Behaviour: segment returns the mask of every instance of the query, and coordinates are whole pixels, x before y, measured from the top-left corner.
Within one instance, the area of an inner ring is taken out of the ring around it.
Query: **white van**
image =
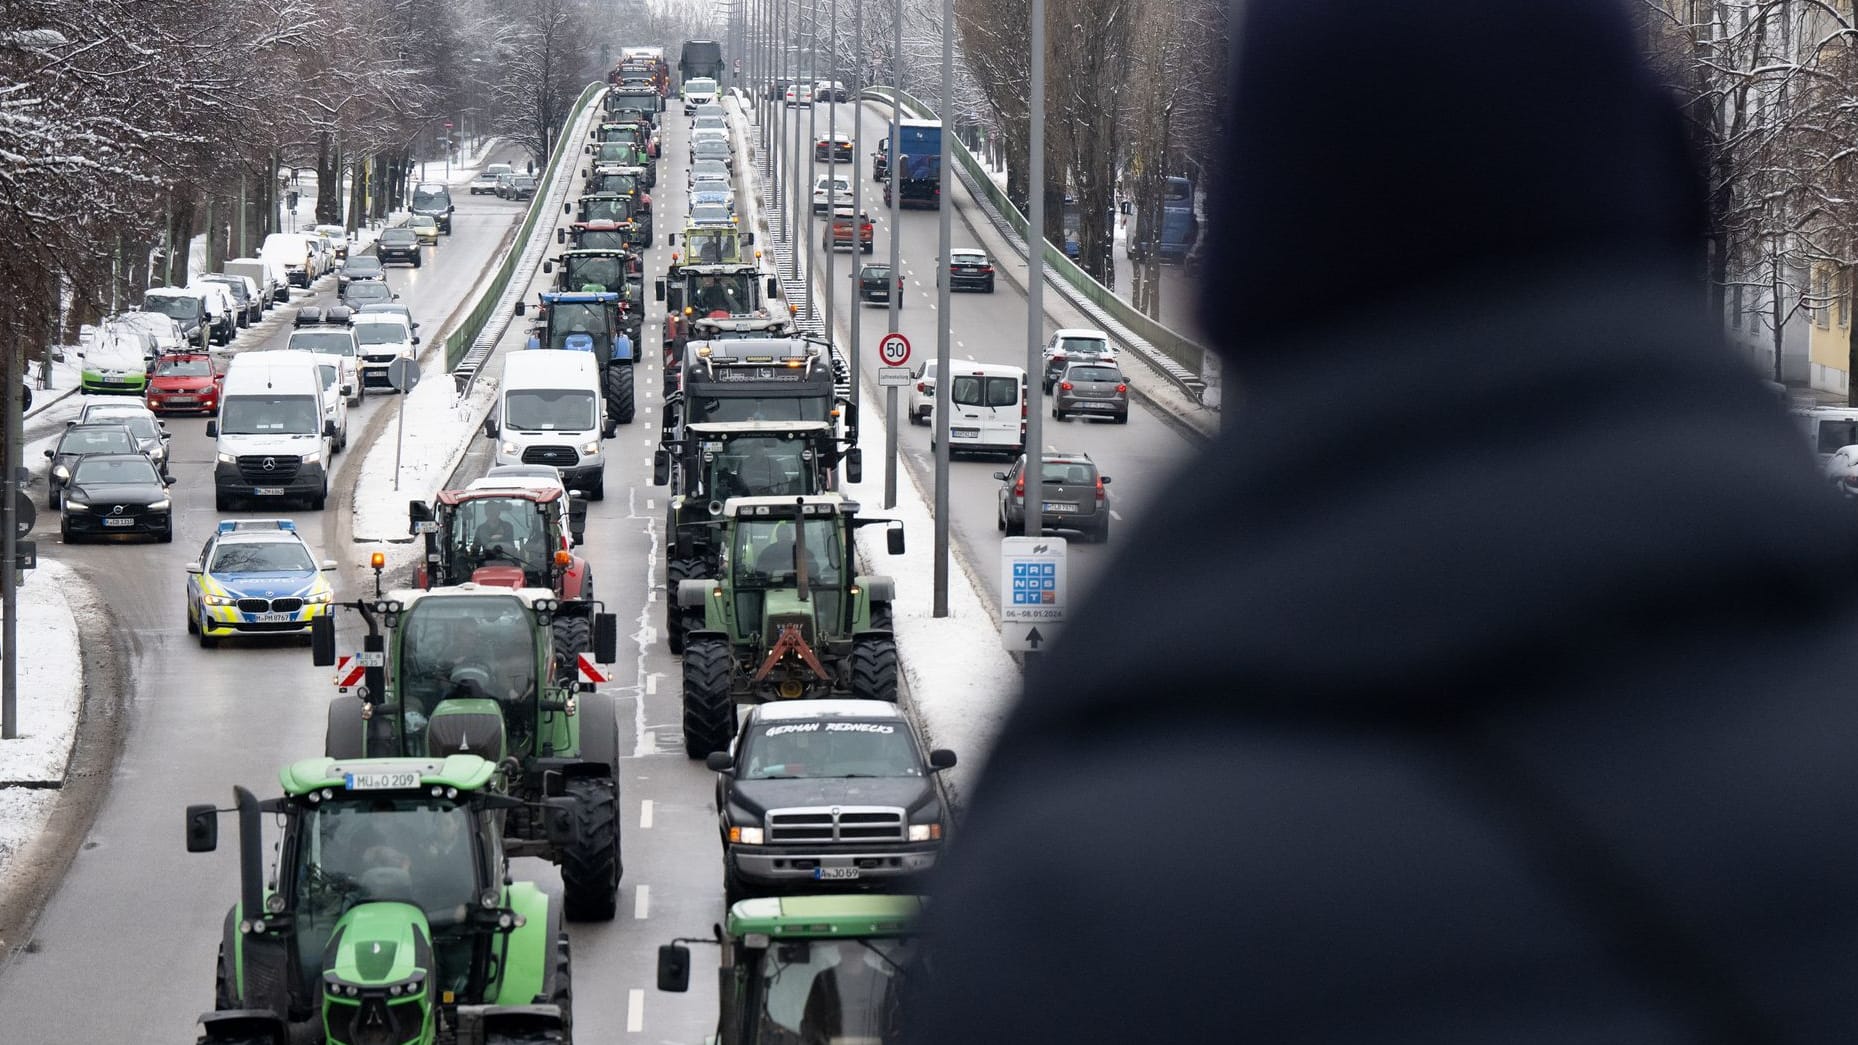
[[[272,233],[267,236],[259,253],[261,259],[283,265],[289,283],[307,289],[321,273],[319,252],[307,236],[290,233]]]
[[[1858,444],[1858,407],[1823,407],[1795,411],[1795,417],[1807,439],[1814,449],[1821,465],[1825,466],[1836,451],[1848,445]]]
[[[994,453],[1015,457],[1024,451],[1027,407],[1026,372],[1021,368],[1008,365],[957,361],[952,363],[947,377],[951,407],[949,434],[951,456],[957,453]],[[933,434],[930,448],[936,448]]]
[[[345,379],[342,356],[291,348],[270,350],[266,355],[273,364],[294,362],[315,367],[320,380],[324,421],[334,425],[334,434],[330,441],[330,455],[342,452],[346,447],[348,440],[347,418],[349,401],[345,392],[350,386]]]
[[[239,258],[226,261],[221,270],[228,275],[242,276],[252,280],[258,288],[261,301],[266,309],[277,303],[283,303],[289,301],[288,277],[280,264],[274,259],[269,261],[257,258]]]
[[[302,350],[321,356],[338,368],[338,390],[346,399],[348,406],[359,406],[366,391],[360,366],[362,347],[354,331],[349,326],[324,323],[313,323],[293,329],[285,346],[289,350]]]
[[[216,441],[215,487],[217,511],[232,511],[240,502],[302,499],[315,511],[325,507],[328,489],[328,461],[335,430],[323,401],[323,379],[311,355],[286,351],[246,352],[233,357],[225,375],[217,418],[209,422],[205,433]]]
[[[603,401],[600,371],[593,353],[550,349],[512,351],[506,355],[497,402],[483,429],[486,437],[494,441],[496,465],[532,464],[556,466],[569,489],[582,491],[593,501],[604,497]]]
[[[388,370],[394,360],[400,358],[417,359],[416,345],[421,341],[412,331],[405,316],[388,312],[357,312],[351,317],[349,326],[357,339],[361,353],[359,383],[364,390],[371,381],[388,388]]]

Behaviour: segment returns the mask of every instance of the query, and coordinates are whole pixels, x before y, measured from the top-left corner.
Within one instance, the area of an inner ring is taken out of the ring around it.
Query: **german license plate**
[[[1078,506],[1070,503],[1054,502],[1045,502],[1043,506],[1044,511],[1052,513],[1074,513],[1078,510]]]
[[[294,614],[282,612],[264,612],[251,615],[253,622],[270,624],[279,623],[288,623],[296,619]]]
[[[167,398],[166,402],[170,404],[181,405],[191,404],[195,402],[194,397],[188,396],[171,396]]]
[[[254,496],[282,496],[285,492],[285,488],[275,487],[254,487],[253,492]]]
[[[978,428],[972,428],[954,427],[950,431],[951,438],[957,438],[978,439],[980,433]]]
[[[860,869],[856,867],[817,867],[814,871],[814,880],[854,880],[860,878]]]
[[[1113,404],[1101,402],[1083,402],[1078,405],[1085,409],[1095,409],[1100,410],[1113,408]]]
[[[126,528],[134,526],[136,521],[134,518],[123,518],[114,517],[101,520],[106,528]]]
[[[345,774],[345,787],[350,790],[375,790],[416,788],[420,783],[420,775],[414,771],[402,771],[398,772],[371,772]]]

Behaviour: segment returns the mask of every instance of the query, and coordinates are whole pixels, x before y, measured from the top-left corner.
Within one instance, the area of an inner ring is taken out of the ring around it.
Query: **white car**
[[[135,328],[151,336],[154,340],[157,353],[180,352],[190,347],[178,324],[169,316],[153,312],[131,311],[112,316],[112,322]]]
[[[343,324],[315,323],[293,329],[286,345],[286,349],[306,351],[337,366],[337,385],[346,390],[345,399],[351,405],[359,405],[365,391],[361,377],[361,346],[353,330]]]
[[[221,345],[228,345],[236,335],[243,308],[224,284],[201,279],[196,279],[188,284],[188,290],[203,294],[207,302],[208,322],[212,332],[212,339]]]
[[[394,312],[355,313],[351,319],[350,326],[359,342],[361,354],[361,385],[364,389],[371,380],[388,387],[388,370],[394,360],[400,358],[417,359],[416,347],[421,341],[404,317]]]
[[[814,213],[828,213],[834,206],[851,206],[853,202],[853,194],[851,182],[847,177],[835,175],[818,177],[813,192],[812,209]]]
[[[700,77],[684,81],[681,92],[685,114],[689,116],[696,115],[700,106],[715,103],[718,87],[716,80],[710,78]]]
[[[809,84],[800,84],[787,87],[785,100],[786,104],[791,107],[805,106],[810,108],[813,104],[814,92],[813,86]]]
[[[469,184],[469,195],[495,194],[499,175],[514,173],[513,165],[506,163],[496,163],[485,166]]]
[[[698,144],[705,141],[715,141],[727,146],[729,145],[729,135],[725,128],[701,127],[692,129],[691,136],[691,145],[693,149]]]
[[[915,375],[915,382],[908,387],[906,415],[910,424],[926,424],[932,418],[936,394],[936,360],[930,359],[920,364]]]
[[[328,241],[333,251],[334,257],[338,259],[344,259],[348,256],[349,244],[347,232],[344,226],[338,225],[318,225],[313,229]]]
[[[719,113],[703,113],[694,118],[692,126],[693,137],[697,132],[710,131],[722,131],[725,135],[729,132],[726,117]]]

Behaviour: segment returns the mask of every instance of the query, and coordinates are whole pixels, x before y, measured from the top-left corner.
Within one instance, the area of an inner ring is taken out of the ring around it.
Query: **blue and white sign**
[[[1067,596],[1067,542],[1061,537],[1008,537],[1001,542],[1000,615],[1003,639],[1008,649],[1035,652],[1055,636],[1057,627],[1064,621]]]

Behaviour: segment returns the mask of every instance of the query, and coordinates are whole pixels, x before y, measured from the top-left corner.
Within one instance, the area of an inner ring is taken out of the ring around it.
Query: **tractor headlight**
[[[730,842],[748,845],[764,845],[765,838],[764,829],[760,827],[731,827],[729,832]]]
[[[942,825],[938,822],[927,824],[911,824],[908,829],[908,841],[915,842],[940,841],[942,834]]]

